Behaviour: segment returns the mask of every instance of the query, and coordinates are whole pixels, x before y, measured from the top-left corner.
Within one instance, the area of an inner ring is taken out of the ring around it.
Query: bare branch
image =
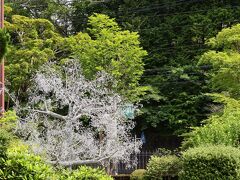
[[[62,120],[67,120],[67,117],[65,116],[63,116],[59,114],[46,110],[47,111],[37,110],[33,109],[33,112],[35,112],[47,115],[52,117],[55,118]]]

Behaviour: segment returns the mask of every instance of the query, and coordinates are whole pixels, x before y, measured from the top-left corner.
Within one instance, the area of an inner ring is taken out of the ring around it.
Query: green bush
[[[240,101],[220,95],[215,94],[214,97],[217,98],[216,102],[225,104],[225,106],[223,110],[223,112],[213,115],[207,120],[205,125],[201,127],[195,128],[192,132],[188,133],[182,145],[182,148],[185,149],[192,147],[204,146],[206,144],[212,144],[216,145],[221,144],[228,146],[232,146],[236,147],[239,146],[240,132]]]
[[[133,180],[143,180],[144,179],[144,175],[146,171],[145,169],[138,169],[134,171],[133,171],[130,176],[130,179]]]
[[[234,179],[235,180],[240,179],[239,173],[240,165],[240,150],[234,147],[221,145],[211,145],[207,146],[194,148],[191,148],[183,153],[182,161],[183,165],[183,169],[179,174],[180,179],[185,180],[206,180],[210,179],[219,180],[228,180]]]
[[[76,170],[70,171],[72,170],[65,170],[62,172],[61,173],[61,177],[58,179],[63,180],[113,180],[113,178],[108,175],[107,175],[105,171],[99,168],[93,168],[85,166],[81,166]]]
[[[59,179],[56,176],[52,167],[46,164],[42,161],[41,157],[35,155],[29,152],[29,148],[25,145],[16,140],[12,142],[10,146],[7,150],[7,157],[3,159],[2,169],[0,171],[0,179],[15,180],[49,180]]]
[[[7,148],[9,144],[11,137],[10,133],[9,133],[3,129],[0,129],[0,169],[3,169],[4,165],[4,161],[7,157]]]
[[[16,113],[13,111],[8,111],[4,113],[3,116],[0,117],[0,169],[3,169],[4,163],[4,161],[7,157],[7,149],[10,143],[13,138],[13,136],[11,132],[12,127],[13,128],[17,118]]]
[[[0,129],[0,157],[5,157],[6,155],[7,148],[11,139],[11,137],[10,133],[9,133],[3,129]]]
[[[44,163],[40,156],[37,156],[30,152],[29,147],[24,144],[14,136],[12,132],[11,132],[14,128],[16,124],[17,117],[15,111],[9,111],[4,113],[0,120],[0,175],[0,179],[7,180],[33,180],[31,179],[38,180],[51,180],[58,179],[56,174],[51,166]]]
[[[159,157],[157,156],[152,156],[147,166],[147,170],[145,174],[145,178],[147,179],[156,180],[154,179],[160,180],[165,176],[172,177],[177,176],[177,175],[181,169],[181,164],[180,160],[177,156],[173,155],[168,155],[166,156]]]
[[[17,116],[15,111],[14,111],[8,110],[10,111],[4,112],[3,116],[1,116],[0,121],[0,125],[1,129],[3,129],[10,132],[15,128],[17,120]]]
[[[80,167],[76,170],[63,169],[56,171],[52,166],[48,165],[44,162],[40,156],[35,155],[29,151],[29,147],[23,144],[19,140],[11,141],[11,145],[7,148],[6,155],[2,160],[0,172],[0,179],[7,180],[114,180],[109,176],[108,176],[104,170],[98,168],[96,169],[89,167],[84,166]]]

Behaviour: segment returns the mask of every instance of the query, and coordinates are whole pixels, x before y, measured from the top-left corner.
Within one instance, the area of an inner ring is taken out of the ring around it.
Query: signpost
[[[123,108],[123,112],[126,118],[129,119],[134,119],[135,115],[134,112],[135,114],[135,109],[133,104],[128,103],[124,105]]]
[[[4,60],[3,58],[0,62],[1,62],[0,69],[0,87],[1,91],[0,96],[0,107],[1,109],[0,108],[1,113],[0,111],[1,115],[5,110],[4,95]],[[1,5],[0,10],[0,28],[4,28],[4,0],[0,0],[0,7]]]

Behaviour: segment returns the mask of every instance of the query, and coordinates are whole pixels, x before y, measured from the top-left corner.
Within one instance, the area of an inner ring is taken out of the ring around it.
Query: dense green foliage
[[[240,27],[239,24],[225,29],[217,34],[217,36],[208,40],[207,44],[213,49],[203,54],[200,59],[199,65],[206,65],[211,66],[208,71],[204,71],[210,80],[209,87],[215,92],[223,93],[225,95],[217,94],[209,94],[217,101],[212,107],[214,114],[209,117],[205,122],[205,125],[195,128],[192,132],[188,133],[186,138],[183,144],[183,148],[195,147],[186,151],[183,155],[183,170],[180,174],[180,179],[239,179],[240,167],[239,160],[240,154],[239,147],[240,127],[239,120],[240,116],[239,87],[239,39]]]
[[[17,118],[16,112],[12,110],[8,110],[8,111],[3,113],[2,117],[0,119],[0,125],[1,129],[2,129],[9,132],[14,129],[16,124]]]
[[[54,27],[48,20],[42,19],[31,19],[27,17],[16,15],[12,15],[10,22],[6,22],[6,28],[9,32],[11,36],[11,42],[9,46],[9,51],[6,58],[8,59],[6,62],[6,76],[8,81],[11,82],[11,86],[9,88],[11,91],[18,92],[17,96],[26,96],[26,90],[30,84],[29,80],[38,67],[44,63],[54,58],[56,53],[55,52],[59,51],[60,47],[63,48],[63,39],[59,35],[54,32]]]
[[[147,165],[147,170],[145,174],[145,178],[151,180],[158,180],[163,178],[164,177],[172,177],[177,176],[177,175],[181,169],[181,164],[180,160],[177,156],[173,155],[169,155],[160,157],[156,156],[152,156]]]
[[[130,180],[143,180],[146,178],[144,178],[146,171],[145,169],[138,169],[134,171],[133,171],[130,176]]]
[[[235,25],[230,28],[227,28],[218,33],[216,37],[210,39],[207,43],[213,50],[207,52],[202,55],[199,64],[202,65],[209,64],[207,65],[212,65],[211,71],[207,71],[208,76],[211,78],[211,85],[214,90],[220,92],[224,91],[230,94],[232,97],[239,98],[240,92],[239,90],[240,86],[239,79],[240,55],[239,51],[240,39],[240,24]]]
[[[240,149],[229,146],[220,145],[214,146],[210,145],[208,146],[206,145],[203,147],[192,148],[187,151],[183,153],[182,161],[183,163],[183,167],[182,171],[179,175],[181,180],[193,180],[214,179],[218,180],[227,179],[232,179],[232,180],[240,178]]]
[[[6,53],[7,51],[7,46],[9,42],[9,34],[7,34],[5,29],[0,29],[0,59],[2,59]]]
[[[2,129],[0,129],[0,169],[3,169],[4,165],[3,166],[4,162],[4,159],[8,158],[7,157],[7,153],[6,155],[8,144],[9,146],[9,142],[11,137],[8,132]]]
[[[7,56],[8,61],[6,63],[6,75],[7,79],[10,83],[9,89],[17,94],[17,97],[23,98],[26,97],[26,92],[31,84],[30,79],[42,64],[48,61],[56,61],[60,64],[67,58],[73,57],[79,59],[84,70],[85,75],[89,78],[91,78],[95,75],[97,71],[103,70],[112,75],[117,82],[117,88],[116,90],[130,101],[138,101],[140,98],[149,88],[144,86],[140,86],[139,83],[140,78],[144,71],[142,58],[147,54],[140,46],[138,34],[127,31],[123,31],[114,20],[105,15],[95,14],[89,17],[89,24],[88,33],[80,33],[68,37],[64,37],[59,34],[51,22],[45,19],[35,19],[18,15],[12,15],[8,13],[9,22],[6,22],[6,28],[9,32],[11,36],[11,42]]]
[[[29,147],[16,140],[15,140],[10,143],[10,145],[7,149],[6,153],[6,157],[2,158],[0,173],[0,179],[17,180],[22,180],[26,179],[27,180],[31,179],[38,180],[73,180],[77,179],[82,180],[90,179],[95,180],[93,179],[106,180],[112,180],[112,178],[106,174],[105,170],[99,169],[95,169],[88,167],[79,167],[78,169],[74,170],[63,169],[55,170],[52,166],[48,165],[44,162],[40,156],[35,155],[30,151]]]
[[[219,109],[221,113],[215,114],[210,117],[206,122],[204,126],[196,128],[191,132],[187,135],[189,136],[185,141],[183,145],[184,148],[207,144],[222,144],[234,146],[239,146],[240,129],[239,118],[240,107],[239,100],[239,58],[240,56],[238,47],[240,42],[239,41],[240,28],[239,24],[231,28],[227,28],[218,33],[216,37],[209,39],[207,44],[211,46],[215,51],[211,50],[203,54],[200,59],[199,64],[200,65],[208,64],[213,66],[206,73],[209,77],[211,81],[210,84],[212,88],[215,92],[223,92],[231,97],[226,97],[222,95],[212,95],[216,100],[219,104],[214,105],[215,109]],[[226,105],[222,109],[220,103]]]
[[[3,114],[3,115],[0,119],[0,169],[4,168],[3,167],[3,162],[7,157],[7,149],[11,140],[13,139],[12,135],[10,131],[14,128],[16,121],[16,113],[13,111],[8,111]]]
[[[203,120],[209,112],[206,106],[210,100],[202,94],[209,91],[205,80],[205,76],[200,69],[196,66],[198,62],[198,55],[201,55],[206,49],[205,41],[214,35],[225,26],[230,26],[239,21],[239,12],[237,7],[232,8],[233,5],[239,5],[239,3],[228,1],[186,1],[179,2],[175,1],[146,1],[126,1],[125,5],[121,5],[123,13],[128,14],[123,16],[121,21],[127,21],[126,28],[133,29],[139,31],[143,47],[149,52],[149,56],[145,59],[146,65],[146,72],[142,82],[145,84],[150,84],[158,90],[159,94],[162,98],[158,101],[154,100],[144,104],[145,109],[145,113],[142,118],[154,127],[161,123],[170,127],[176,131],[183,131],[190,127],[200,125],[201,120]]]
[[[70,14],[70,10],[67,5],[69,3],[65,0],[57,0],[59,1],[53,0],[33,0],[29,1],[23,0],[5,0],[5,3],[13,8],[13,14],[17,14],[33,18],[42,18],[50,20],[61,34],[66,35],[68,34],[68,28],[69,24],[67,21],[69,18]]]
[[[10,179],[14,180],[19,179],[19,180],[24,179],[34,179],[38,180],[57,179],[55,178],[54,177],[54,172],[52,167],[44,163],[39,156],[33,155],[35,154],[29,153],[28,147],[16,141],[14,141],[7,150],[7,158],[5,159],[3,163],[4,163],[3,167],[0,171],[0,179]]]
[[[144,93],[148,88],[144,86],[139,86],[139,81],[144,71],[142,58],[147,55],[146,51],[145,51],[140,48],[139,37],[138,33],[133,33],[129,31],[123,31],[114,20],[105,15],[99,14],[93,14],[89,19],[89,24],[88,33],[79,33],[75,36],[70,37],[72,54],[80,60],[84,72],[87,77],[92,77],[98,71],[103,70],[112,75],[117,81],[117,92],[119,92],[126,97],[131,101],[137,101]]]
[[[220,95],[215,95],[216,101],[220,103],[220,102],[225,104],[223,111],[224,112],[214,114],[207,120],[205,125],[204,126],[195,128],[194,130],[187,134],[187,136],[184,142],[183,143],[183,148],[194,147],[201,145],[208,144],[222,144],[232,146],[239,146],[240,128],[240,102],[234,99],[225,97]],[[222,105],[219,104],[220,108]]]
[[[67,170],[62,172],[59,179],[62,180],[76,180],[74,179],[83,180],[112,180],[114,179],[109,176],[108,176],[104,170],[100,169],[94,169],[90,167],[84,166],[82,166],[77,169],[73,171],[71,171]]]

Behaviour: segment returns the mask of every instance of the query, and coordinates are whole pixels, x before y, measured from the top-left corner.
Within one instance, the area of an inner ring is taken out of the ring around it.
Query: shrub
[[[240,163],[240,150],[236,148],[230,146],[218,145],[211,145],[203,147],[191,148],[187,151],[183,153],[182,161],[183,163],[183,170],[179,173],[180,179],[185,180],[192,180],[215,179],[240,179],[239,173]]]
[[[14,111],[8,110],[10,111],[4,112],[4,113],[2,117],[0,119],[0,125],[1,129],[3,129],[7,131],[10,131],[15,128],[16,124],[17,118],[16,112]]]
[[[201,127],[195,128],[192,132],[188,133],[186,138],[182,145],[182,148],[185,149],[192,147],[204,146],[206,144],[212,144],[216,145],[221,144],[228,146],[235,146],[235,147],[239,146],[240,132],[240,101],[230,98],[215,94],[214,97],[218,99],[216,101],[220,103],[224,103],[225,105],[223,112],[215,115],[213,115],[207,120],[205,125]]]
[[[51,180],[58,179],[55,176],[53,169],[51,166],[45,164],[40,157],[30,153],[28,147],[25,145],[16,140],[12,142],[6,153],[7,157],[3,160],[3,166],[1,170],[0,171],[0,179],[17,180],[25,180],[23,179],[30,180],[32,179],[37,180]]]
[[[96,169],[89,167],[84,166],[80,167],[76,170],[61,169],[57,171],[51,166],[45,163],[40,156],[35,155],[29,151],[29,147],[23,144],[18,140],[14,140],[16,141],[12,141],[6,152],[6,157],[2,158],[2,166],[0,170],[0,179],[15,180],[114,180],[109,176],[108,176],[104,170],[98,168]]]
[[[14,124],[16,121],[16,115],[14,111],[8,111],[4,113],[2,117],[1,115],[0,122],[0,167],[2,166],[2,162],[1,161],[6,158],[6,152],[9,144],[13,137],[12,133],[10,131],[14,125]]]
[[[113,178],[107,175],[105,171],[99,168],[93,168],[85,166],[81,166],[76,170],[70,171],[72,170],[64,170],[61,174],[60,180],[113,180]]]
[[[13,134],[12,136],[11,129],[13,128],[17,118],[16,117],[16,113],[13,111],[8,111],[4,113],[2,117],[1,115],[0,122],[0,169],[3,169],[4,163],[4,159],[8,158],[7,157],[7,152],[8,144],[9,146],[11,140],[13,139]],[[1,35],[1,31],[0,33]]]
[[[8,158],[7,157],[7,148],[9,144],[11,137],[10,133],[9,133],[3,129],[0,129],[0,169],[3,169],[4,165],[4,159]]]
[[[181,169],[181,164],[180,160],[177,156],[173,155],[168,155],[166,156],[159,157],[155,156],[152,156],[147,166],[147,170],[145,174],[146,179],[150,179],[152,180],[156,179],[159,180],[163,178],[161,177],[167,176],[172,177],[177,176],[178,173]]]
[[[10,133],[9,133],[3,129],[0,129],[0,157],[5,157],[8,145],[10,141],[11,137]]]
[[[144,175],[146,171],[145,169],[138,169],[134,171],[131,173],[130,179],[133,180],[143,180],[144,179]]]

